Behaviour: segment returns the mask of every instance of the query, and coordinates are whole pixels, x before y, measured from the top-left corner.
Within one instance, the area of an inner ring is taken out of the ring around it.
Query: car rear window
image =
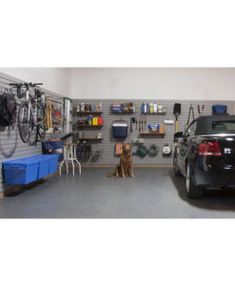
[[[235,120],[233,121],[226,120],[224,121],[212,121],[212,129],[215,131],[219,132],[234,131],[235,133]]]

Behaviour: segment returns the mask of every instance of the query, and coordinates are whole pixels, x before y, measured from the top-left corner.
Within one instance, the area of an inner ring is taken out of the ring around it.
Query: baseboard
[[[172,168],[172,164],[137,164],[132,167],[136,168]],[[86,164],[81,166],[83,167],[81,168],[112,168],[116,165],[114,164]]]

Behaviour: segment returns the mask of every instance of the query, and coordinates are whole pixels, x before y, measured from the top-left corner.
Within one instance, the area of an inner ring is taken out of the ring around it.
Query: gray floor
[[[55,176],[48,178],[43,184],[37,185],[32,188],[14,196],[3,198],[0,202],[0,217],[3,218],[231,218],[235,217],[235,193],[231,192],[221,193],[209,193],[203,198],[199,200],[190,200],[186,198],[183,178],[174,178],[171,171],[167,168],[157,169],[136,169],[136,178],[132,179],[124,179],[108,178],[107,174],[111,169],[94,169],[88,168],[83,170],[83,175],[74,177],[65,175],[61,177]]]

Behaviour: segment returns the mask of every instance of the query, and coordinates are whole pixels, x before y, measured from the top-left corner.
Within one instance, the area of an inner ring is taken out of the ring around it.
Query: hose
[[[158,154],[159,150],[159,148],[156,144],[152,144],[152,146],[151,144],[148,150],[148,153],[149,157],[154,157]]]

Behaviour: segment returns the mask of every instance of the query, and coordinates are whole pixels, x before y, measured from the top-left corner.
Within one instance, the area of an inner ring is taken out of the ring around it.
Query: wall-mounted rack
[[[96,142],[101,141],[103,140],[103,138],[99,138],[93,137],[94,138],[90,137],[84,138],[86,137],[82,138],[80,138],[76,141],[94,141],[92,142],[98,141]]]
[[[165,115],[168,113],[166,112],[154,112],[156,113],[152,112],[153,113],[149,112],[147,113],[141,113],[141,115]]]
[[[104,126],[102,125],[76,125],[73,127],[78,128],[89,128],[87,129],[92,128],[101,128]]]
[[[100,115],[104,113],[102,112],[100,112],[96,111],[98,112],[93,111],[91,112],[75,112],[75,115],[80,116],[95,115]]]
[[[140,132],[139,135],[143,137],[164,137],[165,135],[165,133],[155,132]]]

